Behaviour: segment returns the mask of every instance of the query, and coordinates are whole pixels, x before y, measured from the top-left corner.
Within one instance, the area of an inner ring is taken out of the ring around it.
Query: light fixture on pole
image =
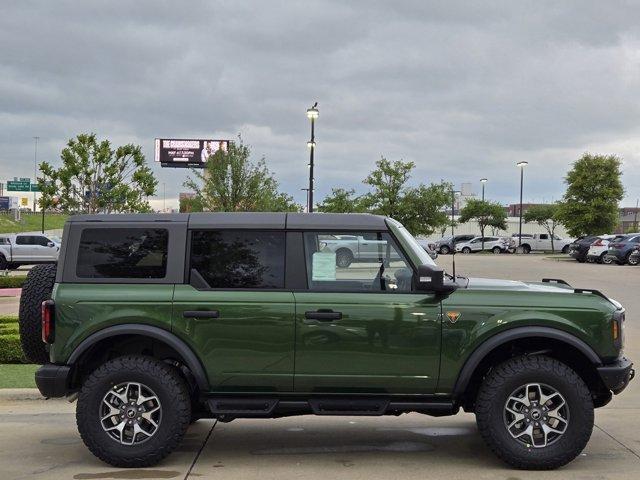
[[[486,178],[481,178],[480,181],[482,185],[482,201],[486,200],[485,199],[485,183],[489,180]]]
[[[311,213],[313,209],[314,175],[314,153],[316,144],[315,141],[315,130],[314,132],[315,120],[319,117],[319,112],[317,108],[318,102],[315,102],[313,106],[307,109],[307,116],[311,122],[311,138],[307,145],[310,150],[309,175],[308,198],[308,202],[307,211]]]
[[[516,164],[520,169],[520,192],[519,215],[519,227],[518,246],[521,247],[522,235],[523,201],[523,183],[524,167],[528,166],[528,161],[521,161]]]

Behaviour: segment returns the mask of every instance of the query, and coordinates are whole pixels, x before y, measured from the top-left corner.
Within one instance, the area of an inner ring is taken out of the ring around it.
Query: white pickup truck
[[[0,270],[11,269],[16,269],[21,265],[30,264],[57,263],[60,247],[60,239],[56,236],[37,233],[21,233],[19,234],[0,234]]]
[[[532,251],[551,251],[552,247],[551,236],[547,233],[540,233],[536,234],[522,234],[521,244],[523,253],[528,253]],[[569,245],[573,241],[570,239],[564,239],[554,234],[553,239],[553,250],[567,254]],[[518,245],[518,234],[513,234],[512,239],[516,248]]]

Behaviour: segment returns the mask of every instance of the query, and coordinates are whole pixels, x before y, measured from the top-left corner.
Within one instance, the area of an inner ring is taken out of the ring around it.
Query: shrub
[[[22,351],[19,334],[18,319],[16,316],[0,316],[0,363],[28,363]]]
[[[22,351],[19,333],[13,333],[11,334],[4,334],[0,335],[0,363],[28,363]]]
[[[23,285],[27,277],[25,276],[0,276],[0,288],[21,288]]]

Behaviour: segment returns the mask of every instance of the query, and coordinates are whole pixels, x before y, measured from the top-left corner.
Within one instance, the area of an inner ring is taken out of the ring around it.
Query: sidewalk
[[[22,290],[21,288],[1,288],[0,291],[0,297],[20,297]]]

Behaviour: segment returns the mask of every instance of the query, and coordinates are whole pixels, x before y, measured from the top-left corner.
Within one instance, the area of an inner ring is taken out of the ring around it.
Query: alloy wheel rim
[[[146,385],[135,382],[127,382],[113,386],[104,396],[99,408],[100,424],[109,437],[123,445],[136,445],[144,442],[151,438],[158,430],[162,415],[162,408],[158,396]]]
[[[548,385],[539,383],[531,383],[521,386],[514,390],[505,403],[504,410],[504,424],[512,438],[528,447],[543,448],[555,443],[566,433],[569,423],[569,407],[564,397],[554,388]]]

